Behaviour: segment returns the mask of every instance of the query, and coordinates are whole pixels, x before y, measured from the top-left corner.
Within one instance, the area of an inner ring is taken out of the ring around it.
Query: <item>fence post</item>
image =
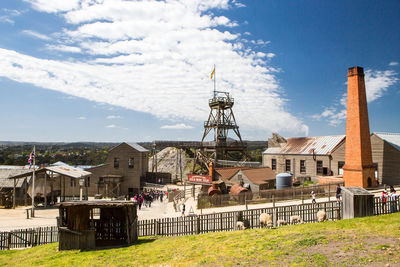
[[[330,183],[328,183],[328,201],[330,201]]]
[[[303,205],[304,203],[303,190],[302,188],[301,195],[301,199]]]
[[[200,216],[197,216],[197,234],[200,234],[200,230],[201,230],[200,226],[201,220],[200,221]]]
[[[11,246],[11,237],[12,235],[10,231],[8,234],[8,250],[10,250]]]
[[[275,196],[273,194],[272,197],[273,207],[275,207]]]
[[[245,205],[247,211],[248,209],[247,198],[246,200],[245,198]]]

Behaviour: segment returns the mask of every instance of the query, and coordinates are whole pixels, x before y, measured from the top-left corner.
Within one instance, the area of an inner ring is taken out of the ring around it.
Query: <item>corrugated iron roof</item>
[[[57,173],[63,175],[75,178],[79,178],[91,175],[91,173],[87,171],[85,171],[81,169],[76,168],[66,165],[68,166],[55,166],[45,167],[44,169]]]
[[[254,183],[257,184],[263,184],[270,180],[275,180],[276,178],[276,173],[271,168],[267,167],[262,167],[260,168],[243,169],[242,172],[246,177]]]
[[[400,133],[373,133],[383,140],[389,143],[397,149],[400,150]]]
[[[148,150],[136,143],[127,143],[128,145],[137,150],[140,152],[147,152],[150,150]]]
[[[218,168],[214,170],[220,175],[221,181],[222,179],[225,183],[226,182],[237,172],[242,168],[239,167],[229,167],[225,168]]]
[[[11,178],[10,180],[9,177],[23,173],[27,172],[27,170],[23,168],[13,168],[14,167],[21,167],[19,166],[10,166],[8,167],[12,167],[8,169],[4,168],[0,168],[0,188],[11,188],[14,186],[14,182]],[[18,188],[22,186],[24,181],[24,179],[18,179],[17,182],[16,187]]]
[[[326,155],[330,153],[345,139],[345,135],[339,135],[335,136],[329,136],[309,137],[305,137],[287,138],[287,143],[280,147],[271,147],[264,151],[264,154],[295,154],[312,155],[313,153],[317,155]]]

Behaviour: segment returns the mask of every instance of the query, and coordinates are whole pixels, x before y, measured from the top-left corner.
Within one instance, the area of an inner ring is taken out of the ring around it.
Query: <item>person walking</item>
[[[336,194],[337,203],[338,202],[342,201],[341,200],[341,188],[339,184],[337,187]]]
[[[386,209],[386,205],[388,194],[387,195],[387,190],[385,189],[382,193],[381,197],[382,209],[382,213],[385,213]]]
[[[186,215],[185,214],[185,204],[182,204],[182,216]]]
[[[312,192],[311,190],[312,204],[316,204],[316,195],[313,190]]]
[[[390,186],[390,190],[389,197],[391,209],[391,213],[397,212],[397,205],[396,201],[397,197],[396,192],[393,186]]]

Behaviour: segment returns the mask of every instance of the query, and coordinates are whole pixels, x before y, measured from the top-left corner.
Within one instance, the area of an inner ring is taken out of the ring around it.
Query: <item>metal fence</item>
[[[0,232],[0,250],[6,250],[20,248],[26,248],[49,243],[58,242],[58,229],[55,225],[50,227],[43,227],[32,229],[25,229],[13,230],[9,232]]]

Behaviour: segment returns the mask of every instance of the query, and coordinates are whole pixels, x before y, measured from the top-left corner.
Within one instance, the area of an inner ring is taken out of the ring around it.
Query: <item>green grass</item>
[[[30,249],[6,251],[0,252],[0,266],[140,266],[196,266],[200,265],[231,266],[237,265],[258,266],[363,266],[370,264],[375,265],[400,263],[400,213],[395,214],[339,221],[289,226],[284,226],[278,229],[258,229],[241,231],[209,233],[194,236],[172,237],[140,238],[137,244],[127,247],[82,252],[75,250],[58,252],[58,243],[41,246]]]

